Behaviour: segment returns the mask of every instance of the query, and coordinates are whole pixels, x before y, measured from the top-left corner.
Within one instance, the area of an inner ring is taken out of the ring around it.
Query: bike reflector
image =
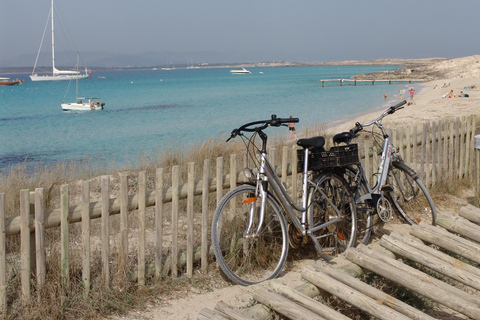
[[[339,239],[344,240],[345,240],[345,238],[341,232],[337,232],[337,235]]]
[[[243,204],[250,204],[256,201],[258,199],[255,197],[252,197],[248,198],[242,201]]]
[[[422,220],[420,218],[416,218],[417,223],[420,223]]]

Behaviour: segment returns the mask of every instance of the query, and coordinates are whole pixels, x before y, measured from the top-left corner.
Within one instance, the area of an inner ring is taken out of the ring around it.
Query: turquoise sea
[[[32,165],[42,161],[47,165],[61,160],[99,159],[120,166],[137,162],[138,154],[149,155],[159,154],[164,146],[184,148],[211,138],[226,140],[232,129],[250,121],[268,119],[273,114],[282,117],[294,116],[301,119],[296,128],[340,119],[399,101],[398,90],[412,85],[402,83],[348,86],[339,86],[337,82],[328,83],[322,88],[321,79],[349,78],[356,74],[386,70],[397,70],[400,66],[309,66],[305,67],[250,67],[251,74],[230,74],[230,68],[216,68],[157,70],[141,70],[93,72],[91,79],[79,80],[79,96],[99,96],[106,105],[103,111],[89,112],[63,112],[60,106],[66,93],[65,102],[73,102],[75,98],[75,82],[62,81],[46,82],[31,82],[27,74],[1,75],[26,80],[21,86],[0,86],[0,170],[7,170],[10,165],[27,161]],[[275,129],[282,134],[287,134],[287,130]],[[389,99],[383,100],[385,92]]]

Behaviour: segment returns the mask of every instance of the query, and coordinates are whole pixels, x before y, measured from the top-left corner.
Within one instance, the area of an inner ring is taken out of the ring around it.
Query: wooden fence
[[[138,260],[138,267],[129,276],[141,286],[147,285],[148,275],[159,276],[169,274],[176,278],[181,270],[189,277],[193,277],[194,264],[200,263],[200,269],[205,272],[213,255],[209,243],[209,229],[213,209],[227,189],[235,187],[242,178],[239,162],[244,161],[242,156],[229,155],[229,172],[224,172],[224,158],[217,158],[215,172],[211,172],[211,160],[205,160],[200,180],[195,180],[197,168],[194,163],[189,163],[186,169],[188,178],[185,184],[180,182],[180,166],[173,166],[171,170],[171,185],[165,186],[165,171],[161,168],[156,170],[154,187],[148,190],[146,172],[138,173],[138,191],[129,196],[127,173],[120,176],[120,197],[111,198],[110,177],[101,177],[101,198],[97,201],[91,201],[90,181],[82,181],[81,186],[80,204],[69,206],[69,185],[61,185],[60,208],[49,211],[44,210],[43,189],[39,188],[34,191],[20,190],[20,216],[5,218],[5,194],[0,193],[0,310],[6,311],[7,286],[11,276],[11,269],[21,274],[21,296],[28,300],[31,296],[32,283],[39,289],[45,284],[45,269],[47,256],[45,246],[45,229],[60,227],[61,240],[59,245],[61,256],[59,261],[62,283],[70,283],[69,272],[72,251],[80,249],[82,264],[82,280],[86,296],[91,288],[91,263],[97,251],[92,250],[93,222],[99,223],[97,235],[102,268],[102,282],[106,289],[111,287],[112,270],[124,271],[130,261]],[[476,126],[476,116],[446,120],[418,125],[399,127],[390,132],[395,146],[399,148],[407,164],[420,174],[427,187],[435,186],[441,179],[456,180],[469,179],[474,170],[474,138]],[[269,149],[269,156],[283,182],[292,190],[297,190],[299,174],[292,175],[292,169],[296,172],[296,145],[282,148],[280,163],[276,161],[277,150]],[[374,138],[364,132],[358,142],[362,160],[368,177],[373,177],[379,162],[379,147]],[[21,243],[19,259],[7,259],[11,265],[7,265],[6,243],[7,237],[19,234]],[[111,217],[118,214],[115,229],[119,229],[116,238],[116,264],[112,264],[112,224]],[[73,245],[69,225],[80,222],[81,233],[79,243]],[[136,247],[129,251],[129,234],[137,236]],[[136,213],[136,229],[129,225],[129,213]],[[152,236],[147,240],[146,233]]]

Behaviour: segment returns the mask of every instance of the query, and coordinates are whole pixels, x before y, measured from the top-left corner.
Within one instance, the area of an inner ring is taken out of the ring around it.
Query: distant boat
[[[69,80],[84,79],[90,77],[86,68],[85,69],[85,73],[81,74],[78,70],[60,70],[56,69],[55,65],[54,34],[54,23],[53,4],[53,0],[51,0],[51,8],[50,12],[51,22],[51,27],[52,49],[52,75],[39,75],[35,72],[41,47],[41,45],[40,46],[35,63],[34,68],[30,77],[32,81],[48,81],[65,80]],[[42,45],[45,34],[44,32],[41,43]]]
[[[242,69],[238,69],[230,70],[230,73],[235,74],[250,74],[251,72],[246,69],[243,66]]]
[[[61,103],[61,107],[63,111],[90,111],[103,110],[105,103],[100,103],[99,97],[86,97],[84,98],[78,97],[78,79],[76,79],[76,98],[74,103]],[[95,103],[94,100],[98,100]],[[68,86],[67,88],[67,93],[68,91]]]
[[[18,84],[22,84],[23,82],[22,80],[18,80],[12,81],[8,78],[0,78],[0,86],[14,85]]]

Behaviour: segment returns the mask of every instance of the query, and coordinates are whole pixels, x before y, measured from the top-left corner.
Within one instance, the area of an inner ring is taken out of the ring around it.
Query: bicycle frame
[[[257,229],[254,234],[251,234],[254,217],[254,206],[250,209],[248,226],[246,232],[246,236],[254,237],[258,235],[263,224],[265,213],[265,205],[268,185],[272,186],[273,192],[297,229],[303,235],[309,235],[315,243],[318,251],[322,249],[317,239],[313,235],[314,232],[339,221],[344,218],[342,214],[334,205],[331,200],[326,195],[323,190],[317,187],[312,181],[308,180],[308,147],[305,150],[305,160],[302,178],[303,183],[302,194],[302,207],[298,206],[289,194],[272,167],[268,160],[264,150],[260,151],[261,154],[259,171],[256,178],[257,184],[257,190],[262,200],[259,215],[259,223]],[[308,199],[307,200],[308,184],[315,186],[322,196],[337,212],[338,217],[313,228],[307,229]],[[298,218],[294,211],[295,210],[302,213],[301,219]]]

